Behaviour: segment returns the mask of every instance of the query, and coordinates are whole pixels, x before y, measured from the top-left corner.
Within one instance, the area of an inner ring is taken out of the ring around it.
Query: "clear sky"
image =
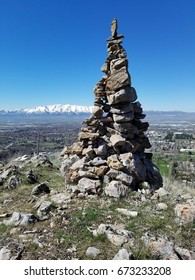
[[[29,108],[40,105],[61,104],[93,105],[94,97],[93,88],[103,75],[100,69],[107,56],[106,40],[110,35],[110,23],[115,16],[118,20],[118,32],[124,35],[123,47],[125,48],[129,62],[129,71],[140,102],[144,110],[170,110],[195,111],[195,0],[69,0],[0,0],[0,109],[14,109]]]

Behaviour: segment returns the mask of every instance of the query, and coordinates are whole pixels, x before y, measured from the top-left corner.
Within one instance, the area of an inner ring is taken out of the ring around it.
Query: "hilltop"
[[[40,155],[31,157],[25,156],[15,159],[5,166],[1,165],[0,176],[1,180],[0,217],[0,258],[11,259],[113,259],[195,259],[195,252],[194,225],[193,220],[195,209],[195,203],[194,198],[195,190],[180,183],[164,178],[164,187],[152,192],[147,185],[141,185],[137,192],[130,191],[123,199],[117,199],[106,196],[105,193],[85,196],[77,195],[76,187],[74,193],[68,191],[64,186],[64,179],[60,171],[61,161],[58,154]]]

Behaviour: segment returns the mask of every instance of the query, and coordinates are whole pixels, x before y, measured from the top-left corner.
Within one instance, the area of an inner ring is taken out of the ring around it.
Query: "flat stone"
[[[94,140],[98,138],[99,137],[99,133],[91,132],[80,132],[79,135],[79,140],[86,140],[84,139]]]
[[[91,162],[92,165],[94,166],[98,166],[103,165],[107,163],[107,161],[102,159],[101,157],[95,157]]]
[[[119,123],[126,123],[131,122],[134,118],[134,113],[132,112],[128,112],[130,113],[120,114],[113,114],[113,116],[114,122]]]
[[[130,217],[137,217],[138,216],[138,212],[136,211],[129,210],[124,208],[118,208],[115,210],[122,214]]]
[[[127,86],[122,89],[118,91],[113,94],[107,96],[108,101],[110,105],[121,103],[129,103],[135,101],[137,99],[137,95],[135,89],[133,87]]]

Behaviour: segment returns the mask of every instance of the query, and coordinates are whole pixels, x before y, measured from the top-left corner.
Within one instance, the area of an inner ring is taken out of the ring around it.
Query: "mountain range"
[[[68,104],[63,105],[61,104],[54,104],[56,105],[39,106],[32,108],[28,109],[6,110],[0,110],[0,115],[3,116],[14,116],[18,115],[18,116],[22,115],[27,116],[33,115],[32,116],[58,115],[71,116],[79,116],[77,117],[87,114],[91,114],[93,110],[93,106],[70,105]],[[165,118],[169,119],[169,118],[190,119],[195,119],[195,112],[191,112],[171,111],[145,111],[146,116],[150,118],[154,117],[155,118],[162,117],[160,118]]]
[[[0,110],[0,114],[3,115],[12,114],[17,114],[40,115],[47,114],[60,115],[58,114],[64,115],[62,114],[68,115],[72,115],[77,114],[75,115],[84,114],[91,114],[93,109],[93,106],[89,106],[71,105],[68,104],[64,105],[59,104],[55,105],[39,106],[32,108],[28,109],[12,110]]]

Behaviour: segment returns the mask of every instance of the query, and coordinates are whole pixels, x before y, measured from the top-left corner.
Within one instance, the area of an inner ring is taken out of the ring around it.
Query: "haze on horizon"
[[[8,0],[0,3],[1,14],[0,23],[0,90],[1,102],[0,109],[23,109],[52,104],[72,104],[91,106],[94,100],[93,88],[103,75],[100,69],[106,58],[106,40],[110,35],[110,23],[115,16],[118,20],[118,31],[124,35],[123,46],[127,52],[132,83],[138,93],[138,98],[144,110],[175,111],[195,112],[195,85],[194,81],[195,71],[195,0],[185,0],[160,1],[152,0],[126,0],[121,3],[115,0],[83,1],[44,0],[40,1]]]

